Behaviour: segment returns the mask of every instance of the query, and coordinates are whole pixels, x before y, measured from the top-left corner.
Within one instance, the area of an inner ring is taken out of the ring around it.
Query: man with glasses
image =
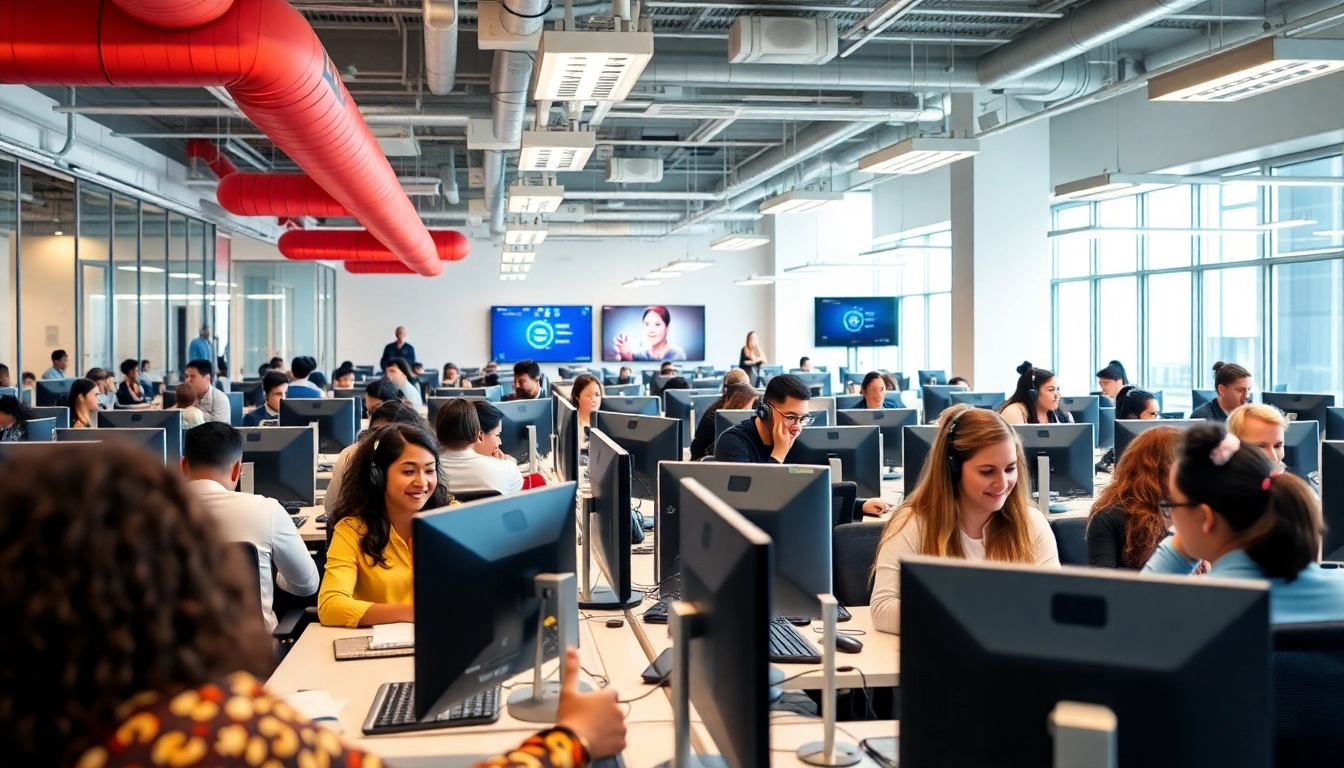
[[[725,431],[717,440],[714,453],[715,461],[738,463],[771,463],[782,464],[802,429],[812,423],[814,418],[809,413],[808,403],[811,397],[811,389],[796,376],[780,375],[771,379],[754,417]]]

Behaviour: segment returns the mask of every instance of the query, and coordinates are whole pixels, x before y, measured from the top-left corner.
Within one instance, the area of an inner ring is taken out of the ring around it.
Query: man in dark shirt
[[[397,327],[395,331],[396,341],[386,345],[382,354],[379,369],[385,371],[389,360],[400,357],[405,360],[410,367],[417,362],[414,347],[405,341],[406,331],[404,327]]]
[[[767,386],[756,416],[724,432],[715,443],[714,457],[719,462],[752,463],[771,463],[782,464],[802,429],[812,423],[813,417],[809,415],[808,402],[811,396],[810,388],[794,375],[783,375],[772,378]]]
[[[541,372],[538,364],[530,360],[524,360],[514,365],[513,393],[506,397],[505,401],[511,401],[537,399],[541,394]]]
[[[1196,409],[1191,413],[1190,419],[1201,419],[1225,423],[1230,413],[1237,408],[1250,402],[1253,384],[1249,371],[1239,365],[1219,362],[1214,366],[1216,394],[1215,399]]]

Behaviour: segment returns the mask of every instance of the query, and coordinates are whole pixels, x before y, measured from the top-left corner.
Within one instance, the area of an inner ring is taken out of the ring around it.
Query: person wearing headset
[[[1055,374],[1051,371],[1033,366],[1030,362],[1025,362],[1016,369],[1019,374],[1019,380],[1014,394],[997,409],[1009,424],[1073,423],[1072,415],[1059,408],[1061,393]]]
[[[714,453],[716,461],[736,463],[771,463],[782,464],[802,429],[812,423],[814,419],[809,413],[808,403],[811,398],[811,389],[796,376],[785,374],[771,379],[753,417],[725,431],[716,441]]]

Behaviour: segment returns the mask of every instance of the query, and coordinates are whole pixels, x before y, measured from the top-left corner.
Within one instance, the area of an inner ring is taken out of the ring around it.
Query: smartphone
[[[663,651],[644,671],[641,676],[642,680],[647,684],[656,684],[669,685],[672,665],[672,648]]]

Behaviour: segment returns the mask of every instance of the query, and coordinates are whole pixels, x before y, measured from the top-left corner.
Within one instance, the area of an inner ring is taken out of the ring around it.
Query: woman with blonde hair
[[[1229,414],[1226,423],[1227,431],[1243,442],[1259,448],[1279,471],[1284,470],[1285,438],[1288,423],[1282,412],[1272,406],[1255,403],[1239,406]]]
[[[1089,514],[1086,537],[1089,566],[1138,570],[1150,559],[1158,544],[1168,535],[1168,522],[1160,505],[1166,497],[1167,484],[1182,431],[1174,427],[1156,427],[1142,433],[1129,444],[1116,467],[1112,481],[1098,495]]]
[[[748,383],[754,385],[761,380],[763,366],[768,362],[766,357],[759,347],[758,337],[755,331],[748,333],[743,347],[740,352],[739,368],[748,374]]]
[[[900,628],[900,560],[913,554],[1059,567],[1058,553],[1053,533],[1043,516],[1030,505],[1028,486],[1029,478],[1021,442],[1002,416],[992,411],[960,405],[945,410],[939,420],[939,430],[920,476],[919,484],[887,522],[874,567],[874,588],[870,604],[875,629],[899,635]]]

